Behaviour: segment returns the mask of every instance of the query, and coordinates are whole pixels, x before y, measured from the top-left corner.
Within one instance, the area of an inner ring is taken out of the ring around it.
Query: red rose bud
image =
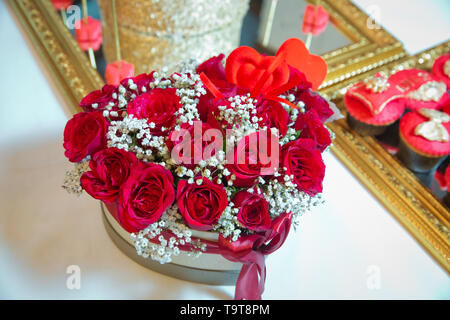
[[[231,150],[231,154],[227,155],[227,163],[226,168],[236,177],[232,184],[239,188],[246,187],[252,187],[258,178],[264,176],[270,176],[274,174],[275,168],[279,168],[279,161],[280,147],[278,138],[267,131],[258,131],[242,138],[235,149]]]
[[[77,21],[76,24],[75,33],[76,39],[80,46],[82,50],[86,51],[91,48],[95,51],[99,49],[102,43],[102,35],[101,22],[88,16],[87,19],[82,19]]]
[[[51,1],[53,5],[56,10],[61,10],[66,9],[73,4],[74,0],[51,0]]]
[[[187,180],[179,180],[177,191],[177,201],[180,212],[188,226],[193,229],[200,230],[211,230],[218,220],[228,204],[227,194],[223,186],[217,184],[205,178],[202,178],[202,182],[199,186],[196,181],[190,185]]]
[[[317,6],[317,7],[311,4],[308,4],[305,9],[302,28],[302,32],[309,34],[318,35],[324,31],[327,25],[329,18],[329,14],[321,5]]]
[[[148,74],[143,73],[135,77],[128,77],[121,80],[120,84],[136,95],[150,91],[150,86],[149,88],[150,83],[154,81],[153,72],[152,72]],[[130,84],[131,82],[137,87],[130,88]]]
[[[261,102],[261,104],[256,107],[258,116],[264,119],[260,123],[261,126],[267,126],[268,129],[274,127],[278,129],[281,136],[284,136],[287,132],[288,128],[288,124],[290,121],[289,115],[288,113],[279,102],[267,100]]]
[[[106,148],[106,136],[108,125],[101,112],[80,112],[82,113],[75,114],[73,118],[67,122],[64,132],[64,140],[65,156],[72,162],[78,162],[89,156],[87,155],[93,156],[96,152]]]
[[[295,101],[300,101],[304,102],[306,110],[314,110],[317,114],[321,122],[323,123],[333,115],[333,111],[330,107],[328,101],[318,94],[313,91],[309,89],[298,90],[293,93],[295,97]]]
[[[173,178],[171,172],[159,164],[150,163],[146,164],[138,161],[131,169],[131,173],[128,179],[122,186],[120,196],[120,206],[118,212],[118,218],[119,222],[124,229],[129,232],[137,232],[158,221],[162,215],[172,204],[175,198],[175,193],[173,185]]]
[[[232,202],[233,202],[236,208],[239,208],[239,211],[237,215],[238,220],[244,227],[254,231],[263,231],[268,230],[271,226],[271,220],[268,209],[269,205],[263,196],[258,194],[253,194],[246,191],[239,191],[234,197]]]
[[[134,75],[134,65],[123,60],[121,60],[120,63],[116,62],[111,63],[106,66],[105,75],[106,82],[109,84],[115,85],[119,85],[122,80],[126,78],[133,77]]]
[[[281,162],[280,167],[284,167],[287,169],[285,173],[290,176],[294,176],[293,182],[297,184],[297,189],[306,193],[312,196],[318,193],[322,192],[322,184],[325,172],[325,167],[319,150],[317,150],[316,142],[310,139],[301,139],[287,143],[282,147]]]
[[[109,103],[117,101],[117,96],[115,100],[112,95],[115,93],[117,94],[117,87],[112,85],[104,85],[102,89],[93,91],[83,98],[79,104],[83,109],[84,111],[89,112],[97,110],[99,111],[103,110]]]
[[[213,82],[215,83],[218,79],[220,81],[224,81],[226,80],[226,76],[225,69],[222,63],[222,59],[223,60],[225,56],[223,53],[219,55],[211,58],[205,61],[197,67],[196,71],[198,74],[205,73],[208,78]]]
[[[121,149],[118,149],[113,147],[97,152],[89,164],[91,171],[84,173],[81,178],[81,184],[84,190],[95,199],[101,200],[107,202],[112,202],[118,199],[121,185],[122,186],[128,178],[131,172],[131,167],[137,160],[134,154]]]
[[[156,126],[150,130],[153,135],[168,135],[171,128],[176,124],[176,116],[175,112],[181,107],[180,99],[176,92],[176,88],[165,88],[167,89],[156,88],[149,92],[150,93],[143,94],[135,98],[127,107],[127,113],[134,116],[139,119],[147,119],[149,124],[152,123]]]
[[[294,127],[296,131],[301,131],[300,138],[311,139],[316,142],[317,148],[322,153],[332,142],[331,138],[330,133],[320,120],[317,114],[314,110],[310,110],[305,113],[301,113],[299,114]]]

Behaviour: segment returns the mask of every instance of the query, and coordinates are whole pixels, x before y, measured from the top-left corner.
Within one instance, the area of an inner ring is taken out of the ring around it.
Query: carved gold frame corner
[[[336,135],[332,151],[414,237],[446,271],[450,273],[450,251],[449,212],[417,179],[414,175],[386,151],[372,137],[362,137],[349,128],[343,119],[329,125]],[[383,29],[368,28],[367,23],[368,16],[349,0],[322,0],[321,4],[330,12],[336,26],[356,42],[323,55],[329,67],[329,72],[325,81],[320,88],[321,93],[334,100],[337,104],[342,106],[342,96],[349,85],[381,70],[389,72],[402,67],[426,67],[440,54],[450,51],[449,42],[415,56],[408,56],[400,43]],[[10,7],[20,22],[70,108],[69,112],[73,114],[80,111],[78,103],[86,94],[101,87],[104,83],[63,23],[49,1],[19,0],[6,0]]]
[[[368,22],[371,18],[356,5],[349,0],[323,0],[319,2],[329,14],[331,22],[345,35],[353,41],[353,43],[322,55],[327,63],[328,69],[327,77],[319,88],[321,92],[330,98],[334,98],[334,85],[350,79],[368,71],[404,57],[406,54],[400,42],[387,32],[380,25],[374,24],[370,28]],[[306,0],[311,3],[316,3],[316,0]]]

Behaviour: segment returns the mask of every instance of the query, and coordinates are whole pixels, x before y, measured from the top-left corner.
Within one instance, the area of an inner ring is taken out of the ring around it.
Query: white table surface
[[[0,68],[1,72],[0,87],[0,198],[0,299],[232,299],[234,287],[228,286],[217,287],[197,284],[169,278],[144,268],[129,259],[114,246],[103,228],[98,202],[84,194],[79,198],[68,194],[60,188],[65,170],[70,167],[63,155],[62,132],[67,119],[62,110],[57,92],[51,86],[49,80],[4,3],[0,1]],[[284,246],[268,258],[265,299],[450,299],[450,278],[416,242],[331,153],[326,157],[327,173],[324,185],[327,203],[313,212],[304,215],[300,229],[290,234]],[[72,290],[66,288],[66,268],[75,264],[81,268],[81,288]]]

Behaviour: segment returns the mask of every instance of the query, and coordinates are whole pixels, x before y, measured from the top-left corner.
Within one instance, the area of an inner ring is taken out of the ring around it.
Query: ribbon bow
[[[201,240],[206,246],[204,253],[209,254],[220,254],[225,258],[231,261],[243,263],[243,265],[236,284],[235,295],[235,300],[260,300],[265,286],[266,271],[264,255],[272,253],[281,247],[285,241],[289,232],[292,220],[292,213],[286,213],[279,216],[272,221],[271,228],[263,234],[243,235],[236,241],[231,241],[225,238],[220,235],[218,242],[192,237],[193,241]],[[107,209],[117,222],[122,225],[118,215],[119,205],[117,201],[115,202],[103,202]],[[178,245],[180,250],[189,252],[193,249],[191,244]],[[160,244],[159,237],[147,238],[151,243]],[[170,231],[166,230],[164,236],[166,240],[175,235]]]
[[[271,229],[264,234],[257,234],[246,236],[242,236],[236,241],[231,241],[219,235],[219,246],[222,256],[231,261],[243,263],[243,265],[236,284],[235,295],[235,300],[260,300],[261,296],[264,291],[266,274],[265,260],[264,256],[268,254],[272,253],[281,247],[285,241],[289,232],[292,220],[292,213],[287,214],[283,214],[273,220]]]
[[[429,119],[429,121],[424,122],[415,127],[414,134],[421,136],[430,141],[447,142],[450,140],[449,134],[447,130],[442,123],[449,122],[450,120],[450,115],[446,114],[446,113],[431,109],[427,109],[423,108],[418,110],[420,114]]]

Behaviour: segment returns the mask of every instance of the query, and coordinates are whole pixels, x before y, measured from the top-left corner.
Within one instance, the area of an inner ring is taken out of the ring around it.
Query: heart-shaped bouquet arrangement
[[[76,165],[73,171],[68,172],[64,187],[70,191],[78,193],[85,191],[94,198],[102,201],[119,224],[131,234],[138,254],[166,264],[181,251],[219,255],[243,265],[236,287],[236,298],[256,299],[261,297],[264,288],[265,274],[264,255],[270,254],[282,245],[291,227],[303,213],[319,202],[325,171],[322,154],[332,142],[332,135],[324,125],[335,113],[331,104],[315,91],[326,76],[326,64],[320,57],[311,55],[299,39],[288,39],[274,56],[263,56],[250,47],[238,47],[223,63],[224,55],[214,57],[198,65],[190,62],[180,65],[179,71],[171,74],[154,72],[122,80],[119,87],[108,85],[86,96],[80,104],[84,111],[77,114],[67,123],[64,133],[65,156]],[[192,235],[192,230],[218,233],[218,241],[201,240]]]

